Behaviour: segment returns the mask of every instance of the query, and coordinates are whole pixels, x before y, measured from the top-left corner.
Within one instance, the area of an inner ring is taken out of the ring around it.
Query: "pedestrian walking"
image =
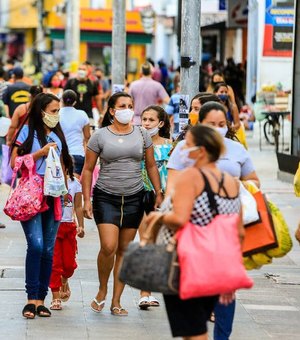
[[[59,77],[59,74],[55,73],[50,77],[48,84],[49,84],[47,88],[45,88],[45,92],[47,93],[51,93],[55,95],[60,99],[61,99],[63,93],[63,89],[61,86],[61,81]]]
[[[84,236],[84,224],[82,200],[82,188],[80,182],[73,176],[73,163],[68,170],[68,198],[67,203],[64,208],[62,219],[58,229],[54,249],[53,261],[51,277],[49,286],[52,292],[52,300],[50,308],[52,310],[62,310],[62,301],[65,302],[69,300],[71,292],[68,280],[72,277],[77,266],[76,260],[77,246],[76,236],[83,238]],[[73,215],[76,215],[78,225],[77,225]]]
[[[237,106],[233,105],[229,96],[229,89],[226,83],[224,83],[220,82],[215,85],[214,88],[213,92],[219,97],[225,107],[227,111],[227,119],[233,126],[237,126],[240,122],[239,113],[237,109]]]
[[[31,98],[30,102],[23,104],[19,105],[15,110],[12,117],[11,122],[6,139],[6,145],[11,146],[12,141],[14,138],[16,133],[19,129],[19,128],[25,124],[28,119],[28,114],[30,106],[30,105],[33,100],[38,94],[43,92],[43,87],[41,86],[31,86],[29,92],[30,92]]]
[[[98,228],[100,242],[101,246],[97,261],[100,286],[97,294],[91,305],[92,311],[99,312],[104,308],[107,291],[107,286],[110,273],[114,267],[114,284],[113,295],[110,309],[112,314],[118,316],[128,316],[128,311],[123,308],[120,301],[124,286],[118,279],[118,274],[123,254],[129,242],[133,240],[144,214],[143,200],[144,196],[144,189],[142,177],[141,162],[145,156],[147,172],[156,193],[156,206],[160,205],[162,197],[159,175],[155,161],[152,141],[148,132],[144,129],[132,125],[131,121],[133,117],[133,98],[125,92],[118,92],[111,96],[108,102],[108,108],[103,121],[103,127],[95,132],[89,141],[86,152],[86,157],[82,177],[84,204],[84,216],[91,219],[93,214]],[[93,193],[93,207],[90,198],[93,171],[99,157],[101,169]]]
[[[46,202],[49,208],[45,211],[39,213],[30,219],[21,223],[27,242],[27,250],[25,268],[25,285],[28,301],[24,308],[22,313],[25,318],[32,319],[37,315],[43,317],[48,317],[52,314],[44,305],[44,301],[47,294],[52,267],[53,250],[57,231],[59,223],[59,218],[55,212],[55,208],[59,210],[60,206],[59,201],[50,196],[46,196]],[[46,160],[50,147],[54,147],[57,153],[61,158],[63,163],[63,167],[68,168],[71,161],[64,135],[59,124],[59,100],[55,95],[42,93],[35,97],[30,108],[28,116],[28,125],[24,125],[17,134],[12,144],[11,165],[13,169],[16,157],[31,154],[36,164],[36,173],[43,177],[46,169]],[[57,204],[54,206],[55,200]]]
[[[215,102],[208,102],[201,107],[199,115],[199,122],[202,124],[212,126],[222,135],[226,150],[224,154],[218,158],[217,166],[221,171],[225,171],[232,176],[242,181],[252,181],[259,187],[260,183],[256,173],[249,153],[239,142],[235,141],[235,130],[227,123],[226,110],[222,104]],[[235,308],[235,303],[234,301],[227,306],[217,304],[215,308],[215,317],[214,340],[222,340],[229,339],[232,330]],[[186,144],[186,140],[179,142],[170,157],[168,164],[168,193],[172,190],[180,172],[182,170],[193,165],[193,160],[182,158],[182,149]]]
[[[101,98],[99,94],[98,87],[95,81],[90,80],[88,77],[88,67],[85,63],[80,65],[77,73],[77,77],[69,79],[64,88],[64,90],[72,89],[77,95],[77,99],[76,101],[75,108],[79,110],[83,110],[89,116],[91,126],[95,126],[96,122],[94,122],[93,115],[93,100],[95,100],[96,106],[99,112],[101,112],[102,108]]]
[[[23,69],[19,67],[15,67],[12,71],[12,77],[13,83],[7,86],[3,94],[2,98],[4,103],[7,107],[8,113],[11,118],[16,108],[20,105],[26,103],[30,101],[30,94],[29,90],[31,86],[23,81],[24,74]]]
[[[218,160],[225,150],[224,141],[220,134],[215,129],[202,125],[192,127],[187,133],[184,146],[181,149],[181,162],[192,165],[179,174],[176,182],[173,188],[172,201],[172,211],[162,214],[161,222],[173,233],[188,222],[203,228],[212,221],[215,215],[241,214],[241,205],[239,197],[239,185],[234,177],[220,170],[217,165]],[[229,292],[218,296],[213,296],[194,298],[183,300],[177,295],[164,295],[164,299],[170,325],[173,337],[177,337],[181,336],[185,339],[199,339],[207,340],[207,322],[214,307],[218,300],[226,306],[234,300],[234,292]],[[241,239],[243,236],[243,227],[241,217],[237,226]],[[211,195],[215,198],[216,210],[208,204]],[[148,222],[158,214],[162,213],[156,212],[149,215]]]
[[[150,105],[154,105],[163,103],[168,104],[170,100],[169,96],[164,87],[158,82],[152,79],[152,69],[150,63],[147,62],[142,65],[141,70],[142,75],[141,79],[132,82],[129,87],[129,93],[133,98],[135,104],[134,119],[133,121],[135,125],[141,125],[141,113],[146,107]]]
[[[62,96],[61,102],[62,106],[60,110],[60,121],[61,127],[64,133],[69,150],[70,155],[73,157],[74,163],[74,174],[79,178],[81,174],[83,168],[85,156],[85,149],[87,144],[90,137],[90,128],[89,119],[87,115],[83,110],[79,110],[74,107],[77,101],[77,97],[76,93],[72,90],[65,90]]]
[[[172,147],[172,142],[170,139],[170,124],[168,116],[162,107],[155,105],[153,105],[146,108],[142,113],[141,119],[142,121],[142,127],[148,131],[152,139],[154,151],[154,156],[159,173],[162,191],[164,193],[166,188],[167,178],[167,163],[169,158],[169,154]],[[142,309],[146,309],[149,307],[156,307],[160,305],[159,301],[155,297],[151,295],[151,292],[141,291],[138,306]],[[152,193],[154,189],[148,176],[145,164],[143,160],[142,167],[143,178],[145,190]],[[144,224],[142,220],[142,222],[138,230],[141,238],[144,231]],[[153,201],[153,206],[147,207],[147,211],[154,210],[154,199]]]

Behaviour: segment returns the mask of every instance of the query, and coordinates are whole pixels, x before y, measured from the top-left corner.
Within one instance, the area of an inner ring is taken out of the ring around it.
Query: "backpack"
[[[43,178],[37,174],[32,154],[30,154],[20,157],[16,157],[11,186],[10,193],[4,209],[4,213],[13,219],[11,220],[24,221],[30,220],[35,215],[48,209],[48,207],[44,200],[43,187]],[[22,171],[22,175],[15,189],[12,189],[17,176],[17,172],[21,169]]]

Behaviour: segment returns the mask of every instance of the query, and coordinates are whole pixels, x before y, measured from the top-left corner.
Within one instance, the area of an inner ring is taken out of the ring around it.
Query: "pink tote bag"
[[[176,233],[176,238],[178,243],[177,248],[180,270],[180,276],[179,295],[182,300],[193,298],[217,295],[232,292],[238,289],[245,288],[251,288],[254,282],[248,277],[242,261],[242,252],[237,228],[239,219],[239,214],[231,214],[229,215],[216,215],[213,219],[211,223],[203,227],[188,223]]]

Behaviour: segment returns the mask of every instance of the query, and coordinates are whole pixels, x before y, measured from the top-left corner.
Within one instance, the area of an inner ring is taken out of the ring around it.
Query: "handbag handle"
[[[30,180],[32,177],[32,173],[34,165],[35,164],[33,158],[32,154],[26,154],[28,155],[20,156],[16,157],[15,161],[15,165],[13,169],[13,172],[11,184],[11,190],[14,186],[14,184],[17,176],[17,172],[21,169],[23,163],[28,170]]]
[[[146,245],[147,244],[154,243],[156,239],[158,232],[162,225],[161,218],[163,217],[163,213],[157,213],[149,225],[147,225],[146,230],[141,239],[140,244],[142,246]]]
[[[214,192],[212,190],[209,182],[206,176],[202,170],[200,168],[199,170],[200,172],[203,177],[205,185],[205,186],[204,190],[207,192],[209,203],[211,210],[212,214],[214,217],[218,215],[219,213],[217,204],[214,196]]]

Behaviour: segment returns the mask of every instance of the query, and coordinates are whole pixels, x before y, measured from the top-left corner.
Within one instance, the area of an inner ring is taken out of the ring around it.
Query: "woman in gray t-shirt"
[[[120,92],[113,95],[108,102],[108,108],[103,121],[103,127],[94,133],[87,146],[86,157],[82,175],[84,203],[84,216],[91,219],[93,214],[98,228],[101,247],[97,262],[100,285],[99,290],[91,305],[92,311],[99,312],[103,309],[107,292],[107,285],[110,273],[114,266],[114,287],[112,301],[110,309],[113,315],[122,316],[128,315],[128,311],[121,307],[120,300],[124,287],[118,278],[118,274],[123,252],[127,247],[128,243],[134,239],[137,230],[144,214],[143,200],[144,190],[141,168],[141,162],[145,157],[147,172],[156,193],[156,206],[160,205],[162,198],[161,187],[159,175],[155,161],[151,137],[145,129],[131,125],[131,122],[134,114],[132,97],[128,93]],[[98,158],[100,158],[100,169],[99,176],[93,191],[93,206],[90,199],[92,176]]]

